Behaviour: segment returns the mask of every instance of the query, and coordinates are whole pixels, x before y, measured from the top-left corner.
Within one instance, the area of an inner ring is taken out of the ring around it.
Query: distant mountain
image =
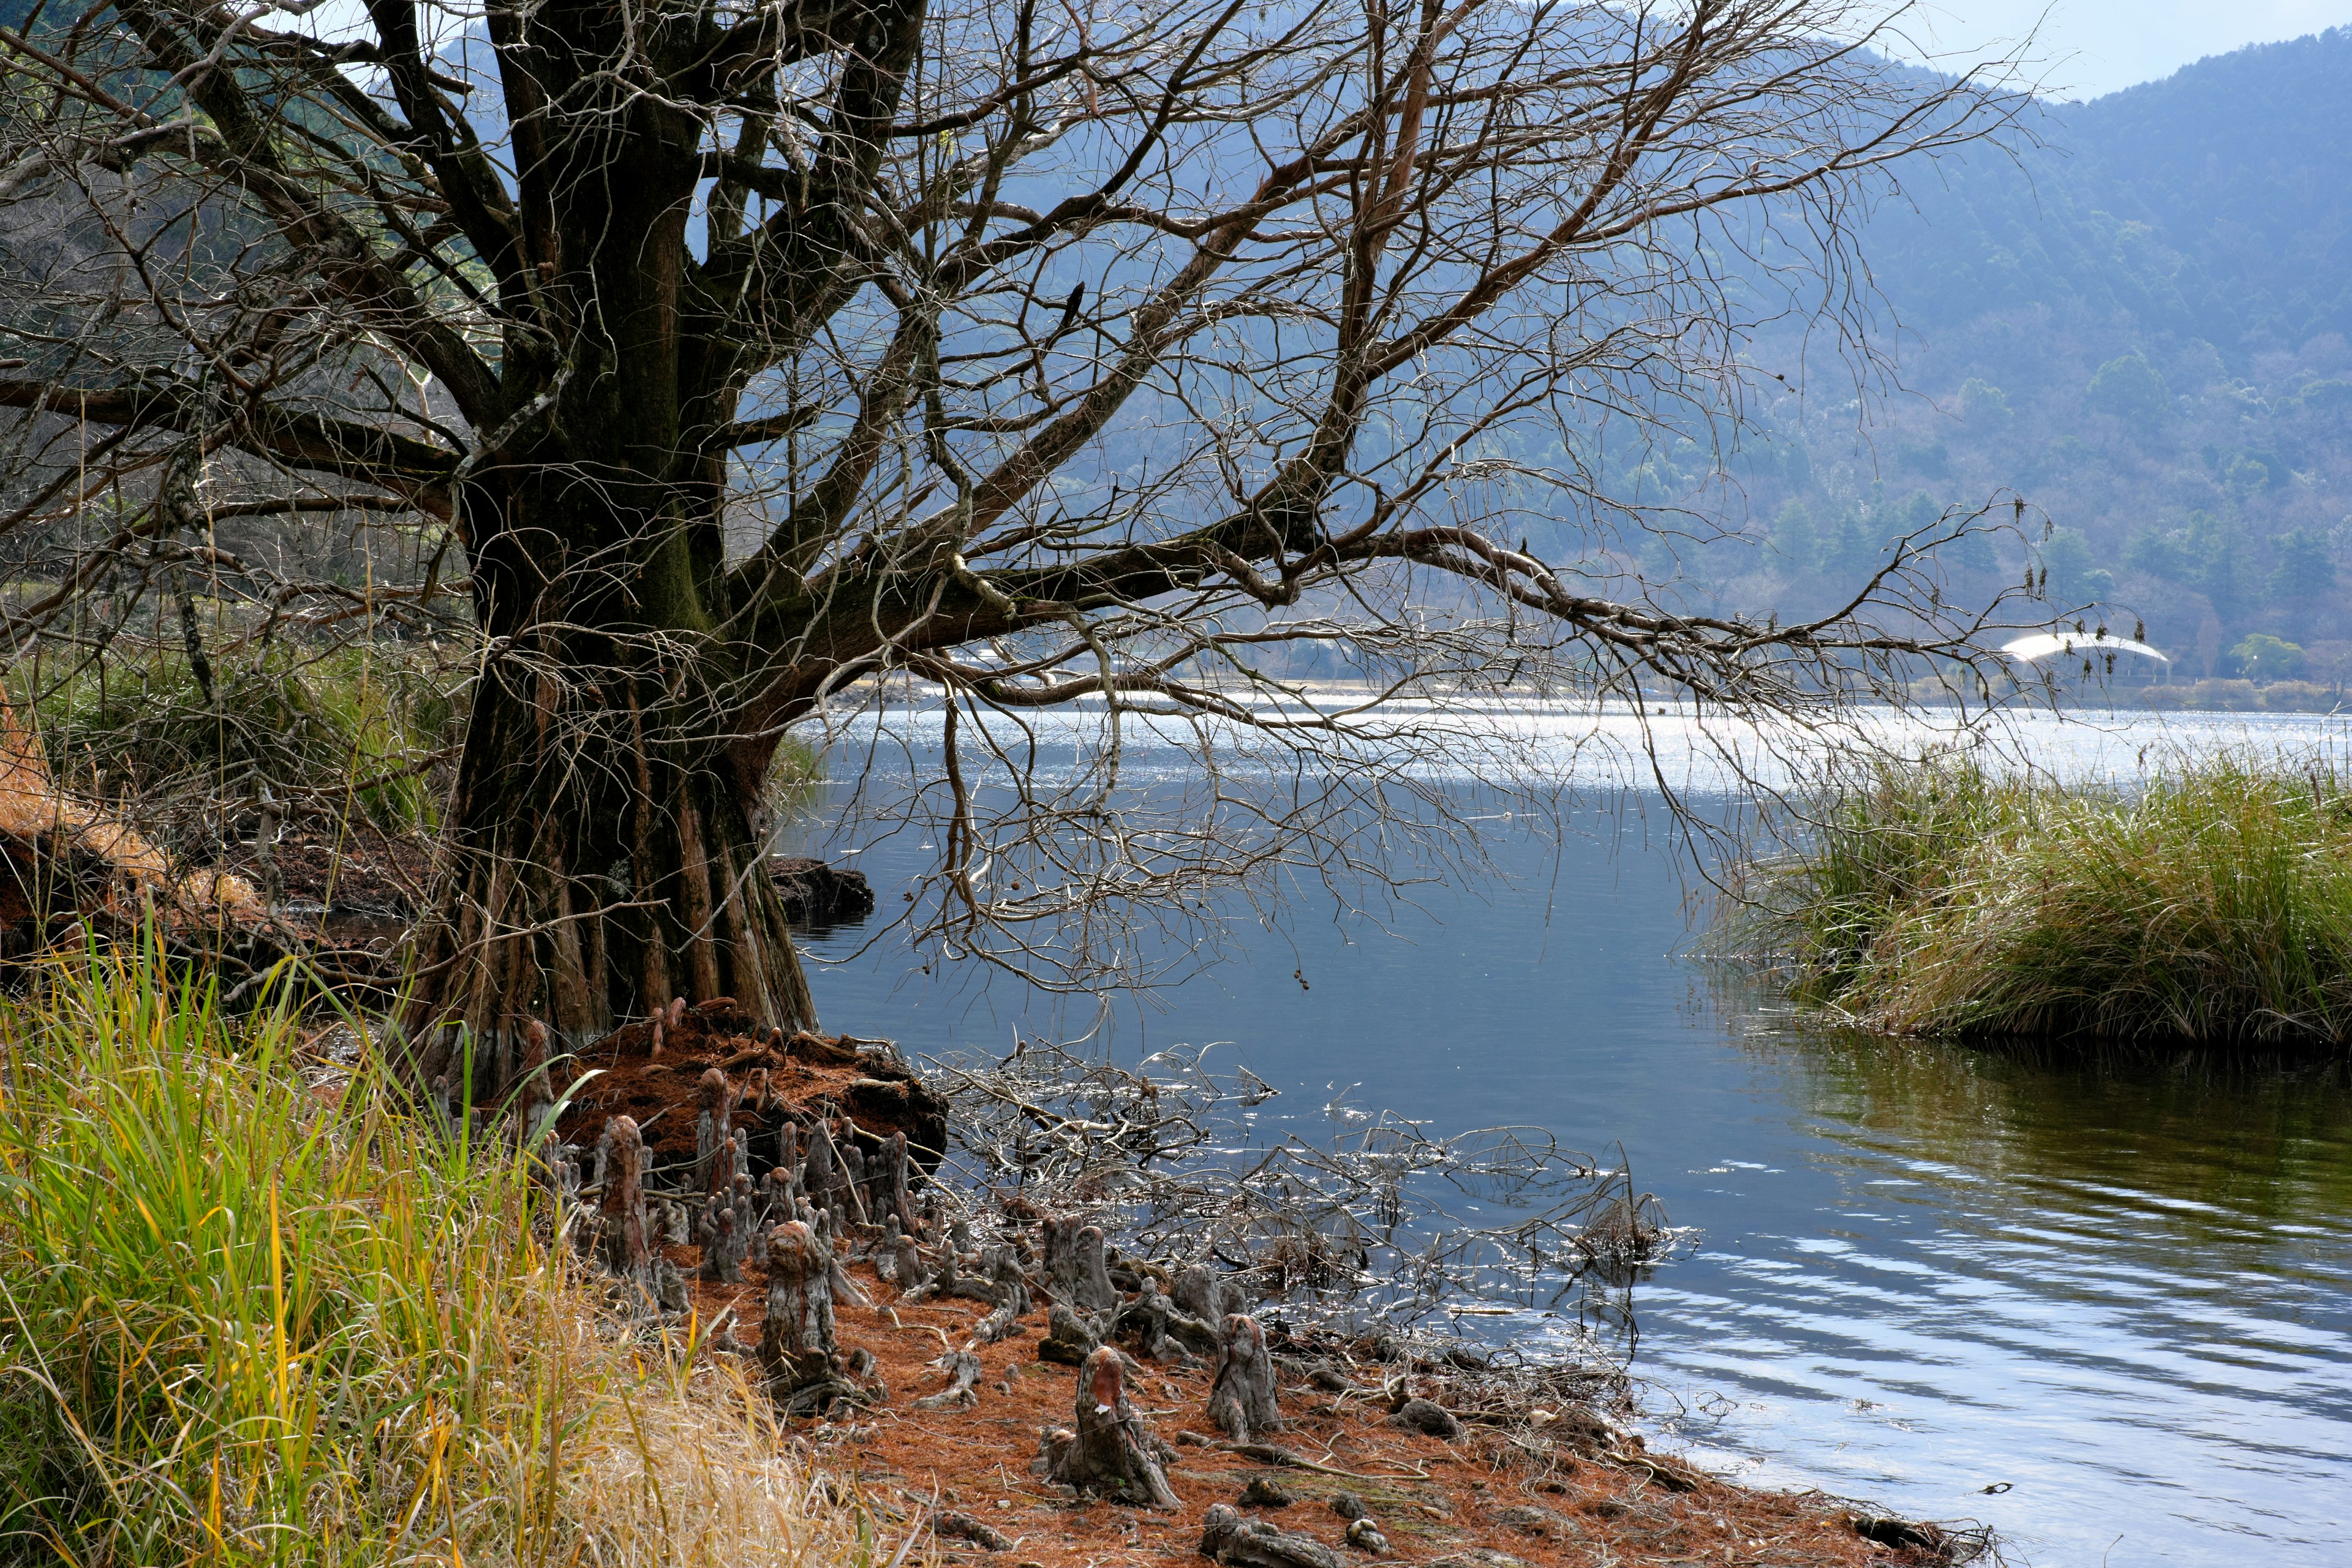
[[[2314,678],[2352,678],[2352,27],[2200,61],[2168,79],[2082,104],[2046,104],[2023,128],[2039,144],[1975,151],[1906,176],[1905,198],[1874,214],[1864,242],[1874,281],[1900,323],[1901,380],[1911,394],[1857,410],[1833,374],[1768,411],[1773,438],[1746,455],[1736,474],[1750,549],[1720,545],[1686,563],[1719,600],[1801,611],[1841,573],[1863,567],[1899,522],[2013,485],[2060,525],[2046,551],[2053,596],[2106,599],[2198,673],[2231,673],[2230,649],[2257,632],[2299,644]],[[2021,577],[2015,551],[1978,556],[1988,582]],[[1803,351],[1768,337],[1757,356],[1774,370]]]

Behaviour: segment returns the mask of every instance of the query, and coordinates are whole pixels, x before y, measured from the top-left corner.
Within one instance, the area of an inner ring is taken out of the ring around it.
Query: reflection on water
[[[2116,1562],[2239,1563],[2247,1536],[2266,1540],[2268,1561],[2324,1563],[2352,1551],[2343,1511],[2352,1392],[2352,1093],[2336,1069],[2218,1070],[2189,1061],[2077,1063],[1836,1035],[1750,1015],[1741,1054],[1783,1094],[1798,1164],[1724,1170],[1719,1202],[1753,1217],[1659,1280],[1642,1300],[1652,1374],[1690,1405],[1682,1435],[1776,1476],[1897,1497],[1926,1512],[1978,1514],[2005,1528],[2036,1562],[2094,1562],[2118,1539]],[[1811,1189],[1801,1226],[1790,1226],[1769,1189],[1800,1184]]]
[[[1429,1121],[1435,1131],[1530,1122],[1588,1152],[1622,1140],[1637,1180],[1702,1238],[1634,1289],[1641,1373],[1664,1423],[1723,1468],[1866,1497],[1915,1515],[1986,1519],[2021,1560],[2042,1564],[2324,1563],[2352,1555],[2352,1105],[2343,1073],[2309,1068],[2222,1070],[2168,1058],[2081,1061],[1859,1038],[1798,1023],[1758,991],[1674,957],[1688,938],[1684,888],[1665,850],[1634,833],[1523,847],[1520,881],[1424,890],[1388,931],[1304,907],[1291,928],[1256,931],[1238,961],[1116,1018],[1096,1038],[1120,1054],[1216,1039],[1285,1093],[1260,1112],[1313,1125],[1336,1090]],[[1070,1038],[1097,1026],[1091,1007],[994,984],[931,983],[872,932],[840,931],[812,941],[818,1005],[834,1026],[894,1035],[915,1050],[1003,1049],[1013,1028]],[[902,838],[860,858],[885,910],[929,858]],[[2059,736],[2084,766],[2127,766],[2144,734]],[[2212,721],[2200,735],[2294,742],[2325,733],[2313,724]],[[1536,1338],[1567,1321],[1531,1313],[1517,1327]]]

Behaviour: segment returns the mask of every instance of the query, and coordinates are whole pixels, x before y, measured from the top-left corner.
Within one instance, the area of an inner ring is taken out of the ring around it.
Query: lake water
[[[1423,889],[1382,929],[1306,902],[1242,942],[1238,956],[1143,1007],[1116,1012],[1103,1047],[1123,1055],[1180,1042],[1225,1041],[1306,1120],[1341,1089],[1447,1131],[1532,1123],[1586,1151],[1622,1142],[1634,1178],[1699,1238],[1634,1289],[1637,1373],[1656,1422],[1715,1468],[1778,1486],[1816,1486],[1913,1515],[1994,1524],[2012,1561],[2045,1565],[2352,1563],[2352,1088],[2334,1068],[2228,1068],[2188,1058],[2111,1062],[1859,1038],[1793,1017],[1767,993],[1678,956],[1690,939],[1687,883],[1656,830],[1657,803],[1634,794],[1555,847],[1501,840],[1518,879]],[[912,1051],[1003,1050],[1013,1032],[1068,1037],[1097,1022],[1089,1007],[968,973],[919,974],[894,939],[840,929],[810,940],[818,1007],[832,1027],[893,1036]],[[2024,749],[2060,771],[2129,770],[2144,747],[2318,744],[2344,734],[2326,720],[2178,716],[2103,727],[2040,724]],[[858,855],[887,910],[934,854],[907,833]],[[1704,752],[1666,735],[1672,778],[1703,791],[1715,781]],[[1532,1314],[1517,1328],[1538,1338],[1558,1323]]]

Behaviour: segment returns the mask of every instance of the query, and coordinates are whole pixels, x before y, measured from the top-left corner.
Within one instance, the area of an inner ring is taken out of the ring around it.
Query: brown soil
[[[580,1146],[593,1145],[608,1116],[625,1112],[638,1122],[657,1172],[689,1165],[694,1158],[700,1079],[707,1068],[719,1068],[731,1080],[740,1101],[733,1125],[747,1131],[755,1175],[772,1163],[774,1137],[785,1120],[827,1119],[836,1136],[848,1135],[870,1150],[894,1131],[906,1131],[915,1162],[927,1171],[935,1166],[946,1142],[946,1105],[893,1056],[852,1038],[803,1033],[788,1038],[757,1025],[730,999],[722,998],[688,1008],[676,1029],[665,1027],[662,1056],[652,1056],[653,1025],[626,1025],[586,1049],[572,1068],[573,1076],[593,1071],[559,1123],[559,1136]]]
[[[965,1345],[984,1307],[962,1300],[905,1306],[861,1264],[851,1270],[876,1306],[837,1306],[841,1349],[873,1352],[887,1402],[803,1426],[817,1461],[848,1480],[870,1501],[910,1519],[931,1506],[976,1518],[1014,1542],[997,1553],[942,1537],[944,1558],[1017,1568],[1106,1568],[1111,1564],[1196,1564],[1203,1515],[1213,1503],[1235,1504],[1252,1479],[1275,1480],[1297,1500],[1287,1507],[1243,1510],[1354,1559],[1420,1564],[1452,1559],[1462,1568],[1510,1568],[1510,1564],[1769,1564],[1788,1568],[1939,1562],[1916,1549],[1888,1551],[1856,1535],[1850,1510],[1825,1498],[1751,1490],[1709,1478],[1572,1410],[1553,1429],[1580,1436],[1476,1426],[1449,1442],[1392,1426],[1381,1396],[1326,1393],[1284,1374],[1281,1405],[1289,1428],[1268,1440],[1337,1474],[1274,1465],[1195,1444],[1179,1434],[1215,1435],[1205,1413],[1210,1373],[1149,1366],[1129,1385],[1138,1408],[1180,1452],[1168,1478],[1182,1506],[1168,1514],[1059,1496],[1029,1472],[1044,1427],[1072,1424],[1076,1371],[1035,1358],[1045,1315],[1041,1306],[1009,1341],[972,1348],[985,1366],[978,1406],[955,1413],[914,1411],[911,1401],[947,1386],[933,1360]],[[731,1311],[735,1342],[747,1350],[757,1342],[764,1289],[753,1268],[744,1287],[696,1283],[696,1313],[707,1324]],[[1345,1522],[1328,1504],[1342,1490],[1357,1493],[1388,1538],[1387,1558],[1372,1559],[1344,1545]],[[691,1279],[698,1250],[679,1246],[669,1255]],[[1357,1381],[1379,1381],[1375,1368],[1359,1370]],[[1440,1392],[1425,1382],[1406,1392]]]

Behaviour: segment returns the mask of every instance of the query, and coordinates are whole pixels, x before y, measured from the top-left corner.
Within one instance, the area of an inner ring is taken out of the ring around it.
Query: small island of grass
[[[2352,790],[2329,764],[2228,755],[2183,763],[2127,784],[2068,784],[1998,774],[1966,760],[1879,767],[1839,793],[1780,852],[1748,861],[1733,889],[1728,944],[1769,961],[1798,996],[1886,1033],[1985,1037],[2004,1036],[2284,1047],[2340,1047],[2352,1028]]]

